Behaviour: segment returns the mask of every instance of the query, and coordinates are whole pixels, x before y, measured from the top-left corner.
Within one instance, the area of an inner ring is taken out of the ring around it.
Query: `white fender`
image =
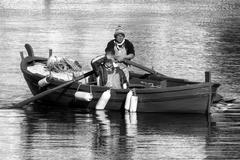
[[[127,89],[127,83],[124,83],[123,85],[123,89]]]
[[[93,97],[92,93],[80,91],[75,92],[75,95],[74,95],[77,100],[79,100],[88,101],[88,102],[92,100],[93,98]]]
[[[107,90],[104,92],[103,93],[99,99],[97,103],[96,108],[97,110],[101,110],[104,109],[108,102],[111,96],[111,91],[109,90],[111,89]]]
[[[96,78],[97,82],[97,86],[101,86],[100,83],[100,76],[99,76]]]
[[[137,110],[138,100],[138,96],[134,95],[131,97],[130,110],[130,112],[136,112]]]
[[[51,79],[52,78],[48,76],[38,81],[38,85],[39,87],[43,87],[49,84]]]
[[[133,94],[133,92],[131,89],[127,94],[124,108],[125,108],[126,111],[129,111],[130,108],[131,98]]]

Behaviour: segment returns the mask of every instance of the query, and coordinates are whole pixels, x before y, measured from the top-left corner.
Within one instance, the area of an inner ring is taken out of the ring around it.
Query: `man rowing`
[[[120,69],[122,69],[126,77],[128,82],[129,82],[129,69],[128,65],[123,62],[124,59],[126,59],[130,60],[134,58],[135,57],[135,53],[134,46],[128,39],[125,39],[125,33],[122,27],[120,26],[118,26],[115,31],[114,35],[114,39],[109,41],[105,50],[105,52],[107,51],[114,50],[115,55],[114,58],[116,62],[117,60]]]

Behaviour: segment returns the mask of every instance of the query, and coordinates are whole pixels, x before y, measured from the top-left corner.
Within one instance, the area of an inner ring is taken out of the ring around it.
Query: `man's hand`
[[[114,58],[119,62],[120,62],[124,61],[125,57],[123,56],[115,56]]]

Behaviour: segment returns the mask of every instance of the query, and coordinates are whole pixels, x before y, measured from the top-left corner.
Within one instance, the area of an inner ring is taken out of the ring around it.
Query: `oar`
[[[21,102],[14,105],[14,107],[23,107],[25,105],[29,104],[29,103],[39,99],[50,94],[50,93],[54,93],[53,92],[65,87],[73,83],[86,77],[93,74],[94,72],[95,71],[90,71],[72,80],[65,83],[54,88],[52,88],[43,92],[40,93],[36,95]]]
[[[136,67],[143,70],[148,72],[154,75],[167,80],[172,80],[178,82],[189,82],[188,80],[182,79],[172,78],[167,76],[155,71],[154,70],[141,65],[135,62],[125,59],[124,60],[125,63]]]
[[[128,64],[136,67],[141,69],[150,73],[158,76],[166,77],[168,77],[164,75],[157,72],[152,69],[148,68],[137,63],[126,59],[124,59],[124,62]]]

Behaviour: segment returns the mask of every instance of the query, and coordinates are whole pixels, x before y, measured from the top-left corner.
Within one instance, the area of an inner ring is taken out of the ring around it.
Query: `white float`
[[[130,106],[129,111],[132,112],[136,112],[137,111],[138,99],[138,95],[137,97],[136,92],[137,91],[133,90],[133,95],[131,97]]]
[[[126,111],[129,111],[131,102],[131,98],[133,94],[133,92],[134,91],[130,90],[127,95],[126,97],[125,106],[124,107]]]
[[[49,84],[50,84],[51,80],[52,77],[50,76],[48,76],[38,81],[38,85],[39,87],[43,87]]]
[[[103,93],[99,99],[96,106],[96,110],[103,110],[106,106],[111,96],[111,90],[109,90],[111,89],[107,90],[104,92]]]
[[[75,98],[78,100],[88,101],[88,102],[92,100],[93,98],[93,94],[88,92],[78,91],[76,92],[75,93]]]

